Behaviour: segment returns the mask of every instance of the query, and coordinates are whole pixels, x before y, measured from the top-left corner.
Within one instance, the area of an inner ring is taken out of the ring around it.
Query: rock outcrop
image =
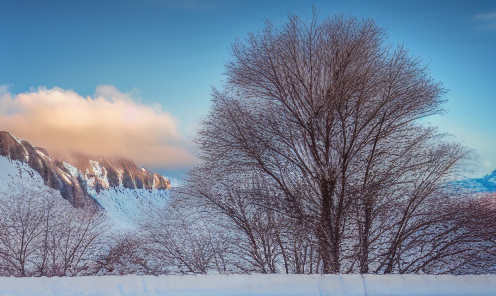
[[[49,187],[60,191],[61,195],[75,206],[81,206],[89,202],[97,203],[90,194],[94,190],[97,194],[102,190],[121,187],[132,189],[165,190],[171,187],[169,180],[160,175],[139,167],[130,160],[122,159],[107,159],[100,157],[92,157],[82,154],[76,154],[64,159],[51,157],[45,149],[33,146],[26,140],[19,141],[7,132],[0,130],[0,156],[6,157],[12,160],[23,162],[40,174],[45,184]]]

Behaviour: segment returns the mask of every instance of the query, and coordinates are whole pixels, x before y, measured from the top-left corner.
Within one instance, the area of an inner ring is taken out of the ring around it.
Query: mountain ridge
[[[82,206],[88,202],[99,204],[87,190],[93,190],[97,193],[104,189],[117,188],[156,190],[165,190],[171,188],[170,181],[165,177],[143,168],[138,167],[133,161],[122,158],[113,159],[86,155],[81,153],[74,153],[68,158],[57,158],[51,156],[45,148],[35,147],[26,140],[19,140],[6,131],[0,131],[0,155],[14,161],[19,161],[26,164],[41,176],[46,186],[59,191],[61,195],[75,206]]]

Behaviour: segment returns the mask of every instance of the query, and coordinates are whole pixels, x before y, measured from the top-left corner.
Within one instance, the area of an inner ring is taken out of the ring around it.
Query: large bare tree
[[[470,153],[466,148],[447,140],[432,127],[419,123],[424,118],[442,112],[445,91],[441,84],[434,81],[420,59],[411,57],[403,46],[393,47],[385,43],[387,35],[373,20],[341,17],[330,18],[320,22],[315,14],[309,22],[302,21],[296,16],[290,16],[289,22],[277,28],[268,21],[263,32],[249,35],[247,39],[235,42],[232,48],[232,61],[226,65],[226,83],[224,91],[213,90],[213,108],[203,124],[198,142],[203,163],[193,170],[185,191],[214,207],[244,229],[257,225],[248,219],[244,223],[242,209],[237,207],[240,203],[282,215],[311,234],[315,254],[312,264],[323,273],[358,272],[363,273],[420,272],[454,254],[450,239],[459,227],[453,225],[448,209],[450,201],[448,183]],[[232,178],[251,178],[255,175],[264,182],[267,192],[252,193],[257,186],[245,187],[250,180],[232,182]],[[287,269],[287,252],[283,246],[270,255],[282,257]],[[440,227],[453,226],[447,233],[441,234],[435,230]],[[432,250],[429,255],[416,252],[429,246]],[[252,244],[255,250],[263,240],[257,237]],[[225,186],[218,192],[211,191],[219,185]],[[278,231],[273,235],[276,248]],[[261,260],[265,265],[271,260]]]

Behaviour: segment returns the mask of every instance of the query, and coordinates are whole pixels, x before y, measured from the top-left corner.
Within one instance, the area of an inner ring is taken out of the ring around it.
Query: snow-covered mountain
[[[162,207],[168,198],[171,184],[168,178],[139,167],[130,160],[122,159],[108,159],[101,157],[92,157],[81,154],[75,154],[67,159],[51,157],[45,149],[32,146],[27,140],[18,140],[8,133],[0,131],[0,194],[14,191],[19,187],[41,190],[53,189],[59,192],[62,197],[77,207],[85,204],[92,203],[104,209],[115,223],[125,228],[132,225],[141,206],[150,204]]]
[[[26,140],[18,140],[7,132],[0,130],[0,156],[6,157],[13,161],[19,161],[26,164],[40,175],[48,187],[58,190],[62,196],[76,206],[93,198],[92,190],[99,194],[102,189],[118,188],[156,190],[165,190],[171,187],[169,179],[140,167],[130,160],[122,159],[107,159],[100,157],[91,157],[81,154],[74,154],[68,159],[52,158],[44,148],[34,147]]]
[[[471,181],[480,185],[479,187],[483,190],[486,191],[492,192],[496,192],[496,171],[495,169],[492,173],[480,178],[471,179]]]
[[[456,182],[455,183],[465,189],[467,189],[471,191],[472,192],[496,192],[496,171],[495,169],[492,173],[485,176],[481,178],[473,178],[460,181]]]

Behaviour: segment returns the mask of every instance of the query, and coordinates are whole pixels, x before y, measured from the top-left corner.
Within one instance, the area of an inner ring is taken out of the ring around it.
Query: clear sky
[[[338,14],[372,17],[381,26],[388,29],[391,44],[403,43],[416,56],[422,57],[435,80],[443,82],[448,91],[447,114],[428,119],[443,131],[453,134],[455,139],[476,150],[480,156],[478,175],[489,173],[496,168],[496,1],[219,1],[99,0],[45,1],[0,0],[0,130],[5,129],[40,146],[68,145],[75,138],[89,142],[89,152],[104,154],[116,151],[165,173],[190,166],[194,161],[194,147],[188,143],[197,130],[199,120],[209,111],[211,86],[221,87],[225,62],[230,59],[229,47],[236,38],[245,38],[248,32],[262,31],[266,17],[277,25],[286,21],[288,12],[310,17],[313,6],[321,10],[321,18]],[[150,146],[141,159],[135,153],[141,144]],[[169,155],[165,161],[157,160],[161,155]],[[105,146],[92,150],[90,146],[99,144]],[[129,127],[131,118],[138,128]],[[55,122],[66,122],[54,128]]]

